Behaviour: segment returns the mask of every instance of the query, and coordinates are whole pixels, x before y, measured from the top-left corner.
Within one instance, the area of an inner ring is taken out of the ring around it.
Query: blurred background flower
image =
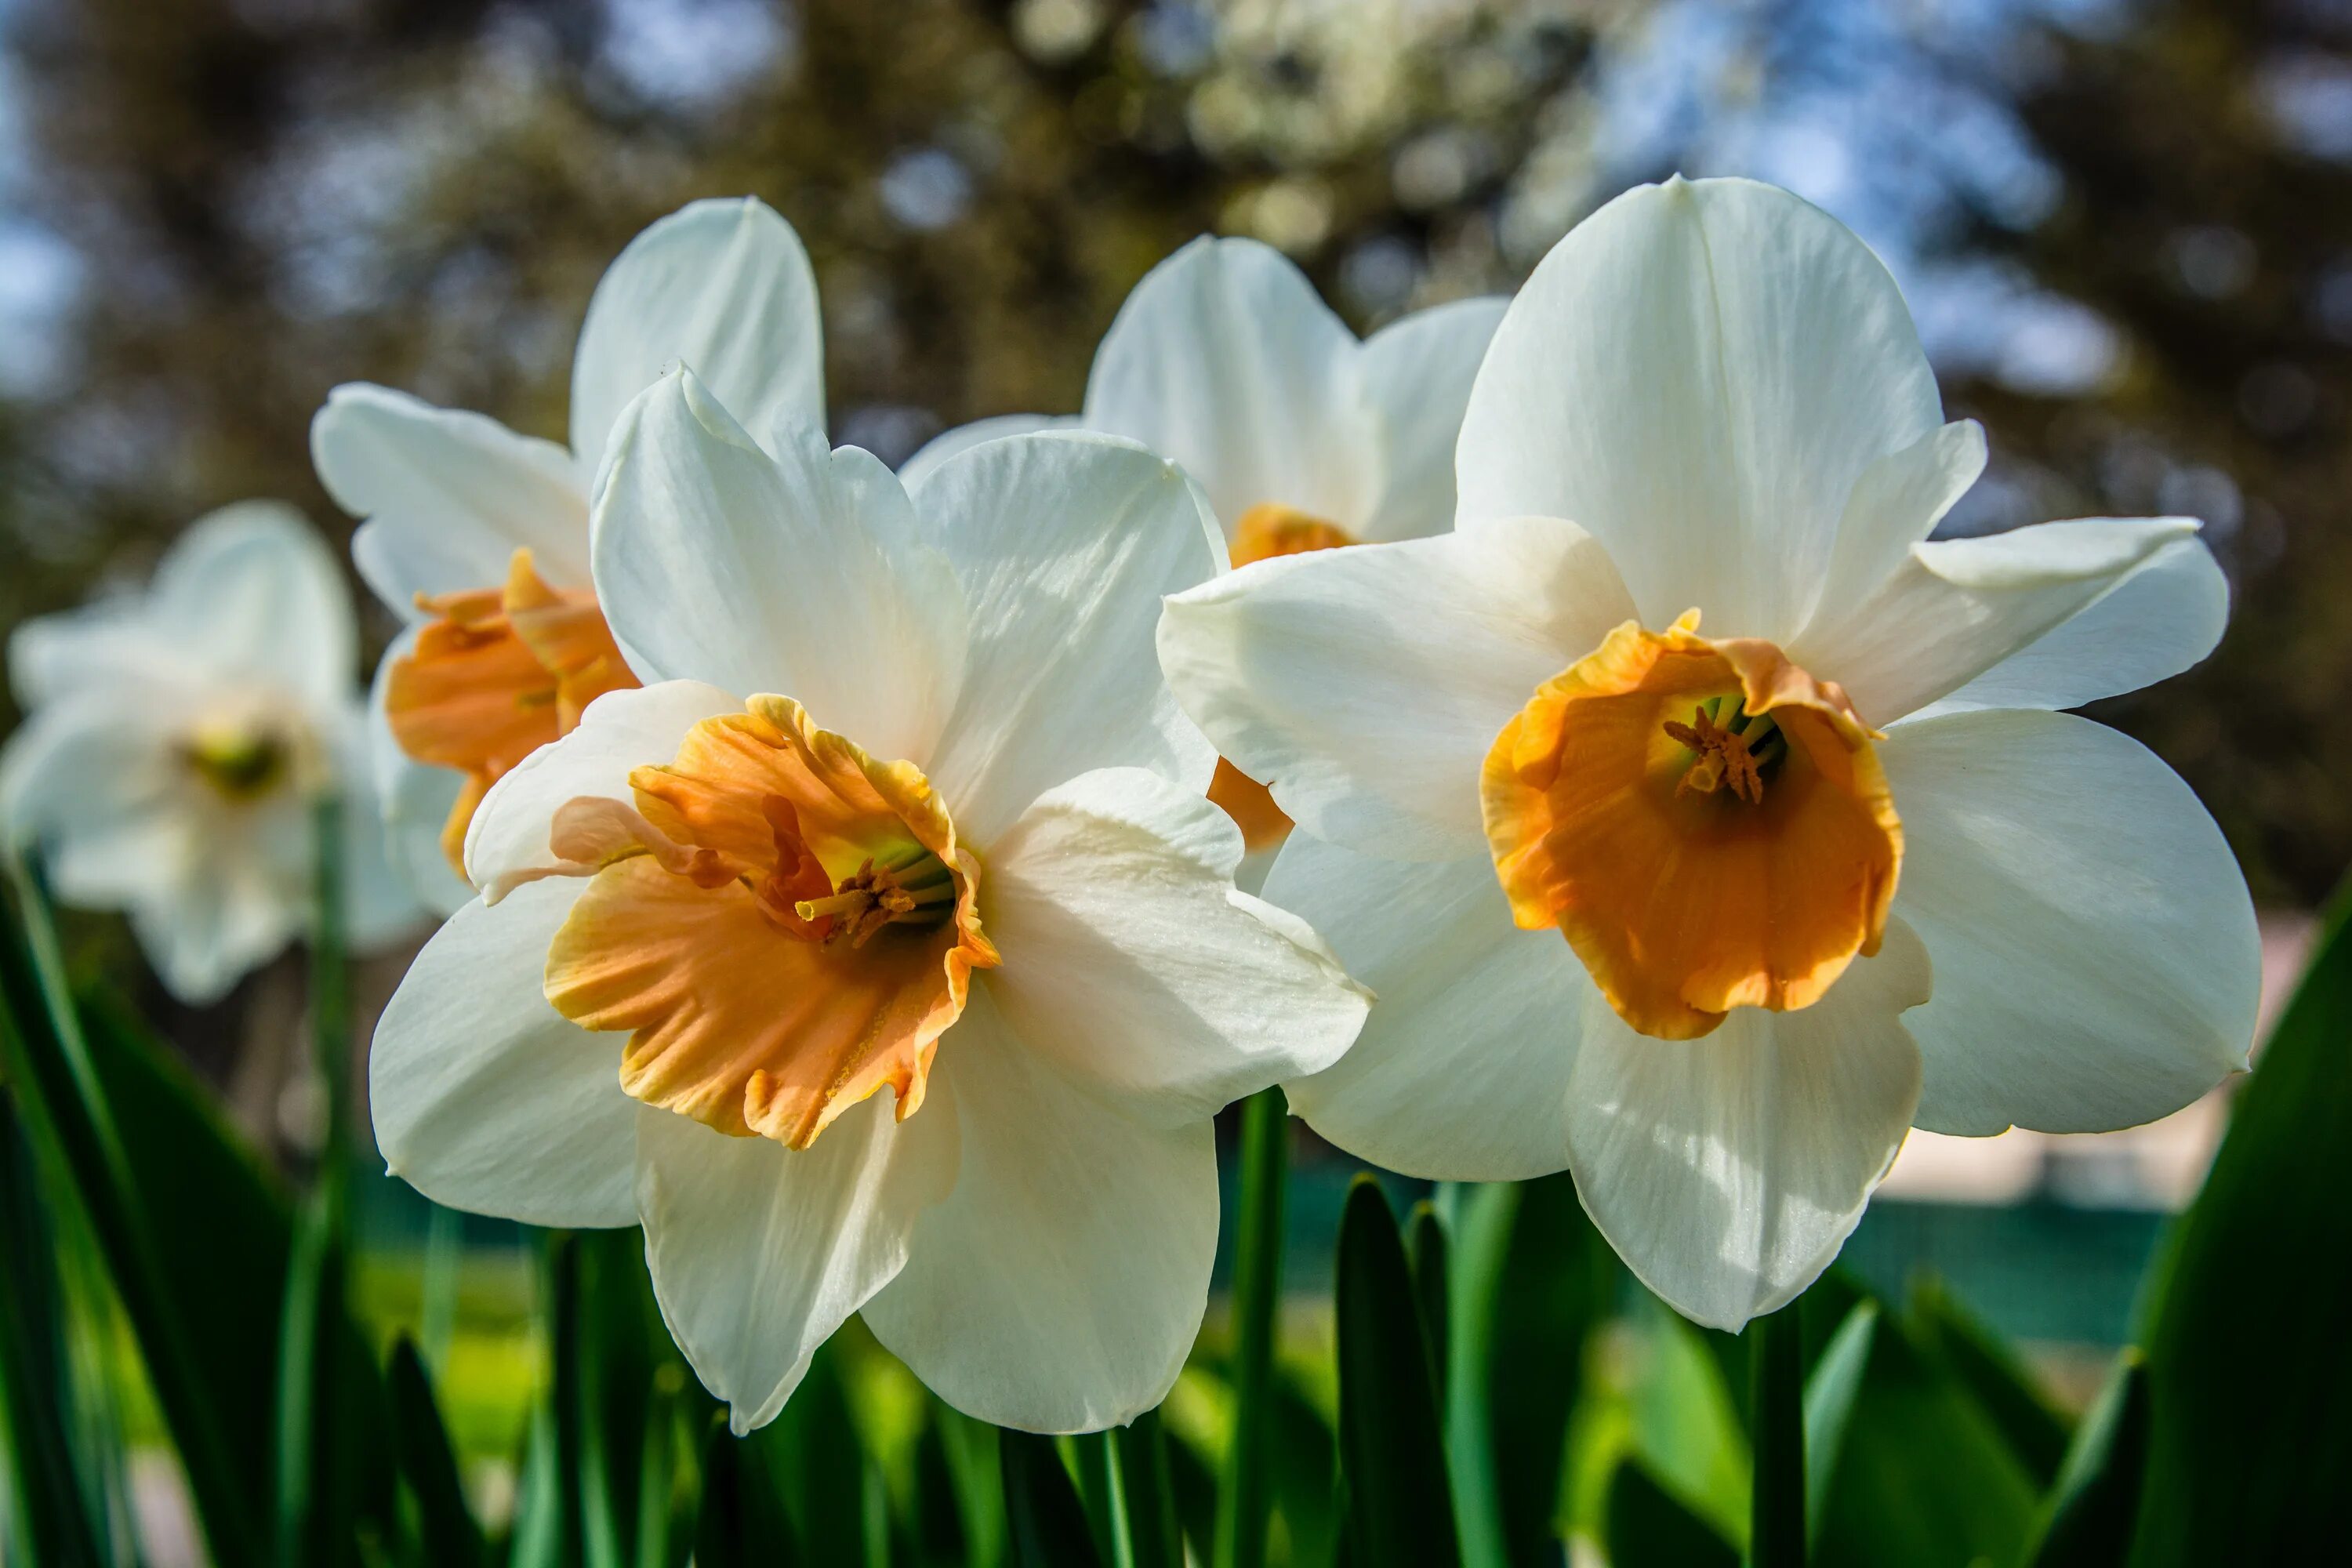
[[[1943,527],[1959,534],[2068,516],[2195,514],[2233,584],[2232,627],[2211,661],[2094,714],[2153,745],[2215,812],[2263,906],[2274,992],[2294,977],[2310,910],[2352,859],[2352,730],[2337,715],[2352,675],[2352,12],[2300,0],[0,0],[0,625],[143,577],[186,520],[242,494],[281,495],[342,528],[312,474],[302,432],[331,385],[368,379],[562,439],[572,344],[597,275],[633,234],[697,195],[759,195],[806,239],[823,298],[832,435],[898,462],[940,431],[979,416],[1079,407],[1092,350],[1136,280],[1198,233],[1247,234],[1286,252],[1359,333],[1441,301],[1509,289],[1558,236],[1622,187],[1668,173],[1756,174],[1821,203],[1880,250],[1906,290],[1955,417],[1988,425],[1994,465]],[[2215,1101],[2122,1137],[1912,1142],[1847,1259],[1883,1282],[1931,1263],[2001,1327],[2050,1345],[2114,1342],[2165,1211],[2194,1192],[2223,1113]],[[281,964],[202,1014],[156,1009],[253,1131],[287,1142],[292,996]],[[1301,1159],[1293,1232],[1325,1246],[1348,1166]],[[68,926],[76,962],[135,985],[142,970],[122,926],[99,918]],[[371,663],[398,627],[373,610],[361,638]],[[362,1016],[398,975],[391,963],[362,974]]]

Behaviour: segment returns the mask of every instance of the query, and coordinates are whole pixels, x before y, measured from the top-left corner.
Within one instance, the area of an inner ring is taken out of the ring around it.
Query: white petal
[[[220,676],[266,683],[328,711],[337,710],[347,699],[355,672],[358,634],[342,568],[318,531],[299,510],[278,501],[247,501],[218,509],[191,524],[159,563],[149,598],[149,624],[180,658]]]
[[[1327,1068],[1357,1035],[1369,1000],[1312,932],[1233,887],[1242,837],[1223,813],[1201,796],[1140,769],[1092,772],[1038,798],[1013,829],[991,846],[981,890],[985,928],[1005,960],[987,981],[1009,1027],[1072,1079],[1108,1094],[1132,1116],[1161,1127],[1198,1121],[1278,1080]]]
[[[81,847],[89,869],[73,878],[53,869],[59,895],[70,903],[105,904],[120,901],[152,885],[157,870],[144,852],[179,814],[184,779],[153,710],[134,689],[110,689],[92,691],[37,710],[12,733],[0,752],[0,819],[10,845],[45,844],[54,857]]]
[[[254,860],[197,849],[198,864],[185,878],[158,894],[144,896],[131,907],[131,926],[166,989],[184,1005],[205,1007],[220,1000],[245,975],[279,953],[307,923],[306,878],[280,879]],[[299,818],[289,826],[299,834],[305,826]]]
[[[2221,832],[2180,778],[2130,738],[2074,715],[2009,710],[1960,715],[1903,725],[1879,749],[1905,827],[1906,851],[1895,910],[1926,941],[1937,966],[1934,1001],[1906,1016],[1927,1062],[1918,1124],[1938,1131],[1984,1135],[2014,1124],[2052,1131],[2104,1131],[2154,1120],[2195,1099],[2243,1062],[2253,1036],[2260,973],[2259,941],[2245,882]]]
[[[1292,1109],[1321,1135],[1360,1159],[1428,1180],[1528,1180],[1568,1165],[1567,1093],[1591,985],[1581,964],[1558,932],[1518,930],[1486,856],[1413,863],[1376,859],[1294,831],[1281,850],[1265,887],[1266,898],[1313,923],[1376,999],[1360,1037],[1334,1067],[1285,1085]]]
[[[1914,716],[1913,720],[1984,709],[2066,709],[2140,689],[2187,670],[2211,652],[2227,626],[2229,584],[2201,540],[2185,539],[2162,546],[2087,607]]]
[[[683,362],[746,426],[763,432],[781,417],[823,428],[825,417],[822,326],[815,280],[805,251],[793,226],[762,202],[749,198],[698,200],[650,226],[635,238],[608,268],[590,301],[575,355],[572,385],[572,445],[583,474],[594,474],[610,431],[625,407],[673,362]]]
[[[1786,192],[1740,180],[1675,181],[1626,193],[1579,225],[1538,266],[1498,329],[1470,399],[1458,455],[1462,523],[1531,513],[1572,519],[1602,542],[1652,626],[1700,606],[1709,635],[1788,638],[1831,565],[1849,494],[1874,460],[1914,443],[1943,423],[1937,386],[1897,288],[1870,249],[1835,220]]]
[[[1579,528],[1555,519],[1512,519],[1469,532],[1266,560],[1170,600],[1159,627],[1160,658],[1177,699],[1224,755],[1252,777],[1268,781],[1281,807],[1315,836],[1394,858],[1447,858],[1486,851],[1479,805],[1479,771],[1497,732],[1543,682],[1582,657],[1634,611],[1604,552]]]
[[[1010,414],[984,417],[941,432],[898,466],[900,479],[910,493],[918,489],[929,474],[948,458],[971,447],[1009,436],[1078,428],[1081,422],[1075,416],[1030,414]]]
[[[1195,488],[1167,461],[1124,440],[1076,433],[1012,437],[965,452],[939,466],[915,500],[953,561],[970,614],[962,689],[928,768],[966,838],[983,847],[1042,792],[1097,767],[1150,767],[1200,791],[1213,774],[1214,753],[1177,708],[1161,677],[1151,637],[1161,597],[1207,580],[1221,564],[1214,526]]]
[[[608,1227],[634,1224],[635,1102],[619,1087],[623,1037],[583,1030],[558,1014],[544,997],[543,974],[549,945],[581,889],[577,882],[555,881],[528,886],[494,909],[477,902],[461,910],[423,948],[377,1023],[370,1060],[370,1100],[377,1144],[389,1170],[442,1205],[543,1226]]]
[[[1807,620],[1858,603],[1905,565],[1912,546],[1928,539],[1936,526],[1980,476],[1988,458],[1982,427],[1971,419],[1944,425],[1911,445],[1882,457],[1862,473],[1846,501],[1836,549],[1808,605]]]
[[[1920,1092],[1920,1053],[1904,1026],[1903,1010],[1927,999],[1931,984],[1927,950],[1899,921],[1890,921],[1878,956],[1854,963],[1820,1003],[1795,1013],[1737,1008],[1714,1033],[1694,1041],[1664,1041],[1635,1034],[1594,991],[1567,1099],[1572,1169],[1583,1206],[1634,1273],[1653,1290],[1693,1321],[1729,1331],[1792,1300],[1833,1259],[1903,1142]]]
[[[732,1427],[740,1436],[773,1419],[806,1370],[811,1357],[839,1325],[900,1270],[919,1211],[944,1197],[956,1180],[958,1131],[952,1098],[940,1096],[935,1076],[929,1100],[905,1122],[893,1122],[894,1096],[877,1093],[843,1114],[806,1150],[795,1152],[764,1137],[732,1138],[668,1110],[637,1107],[637,1199],[646,1231],[647,1263],[665,1322],[707,1388],[730,1405]]]
[[[940,1042],[931,1085],[951,1084],[961,1123],[961,1168],[953,1194],[918,1220],[906,1268],[864,1309],[867,1326],[934,1392],[966,1414],[999,1426],[1040,1432],[1089,1431],[1126,1422],[1160,1403],[1172,1385],[1203,1317],[1219,1218],[1213,1125],[1205,1119],[1169,1131],[1130,1121],[1066,1079],[1024,1045],[995,1011],[985,973],[975,978],[970,1008]]]
[[[346,705],[336,731],[337,767],[341,792],[339,813],[341,839],[340,865],[346,940],[354,952],[365,955],[383,950],[423,927],[427,910],[393,860],[394,845],[375,794],[369,714],[365,706],[354,699]],[[443,868],[450,881],[457,881],[444,858]]]
[[[363,383],[335,387],[311,423],[311,451],[320,479],[341,508],[363,521],[352,538],[352,557],[363,580],[387,606],[407,619],[418,616],[415,598],[503,584],[515,550],[530,549],[539,573],[557,585],[578,587],[588,583],[588,514],[584,485],[569,452],[553,443],[516,434],[484,415],[437,408],[403,393]]]
[[[11,685],[20,708],[28,710],[79,691],[134,688],[171,689],[193,685],[185,661],[152,626],[142,597],[131,594],[113,594],[69,611],[26,618],[11,630],[5,649]]]
[[[394,871],[423,906],[445,920],[472,900],[476,890],[452,865],[442,845],[442,832],[466,781],[460,771],[419,763],[408,756],[392,732],[385,709],[388,679],[395,663],[412,652],[419,628],[411,626],[395,637],[379,664],[368,700],[368,757],[372,794],[381,818],[385,854]]]
[[[1163,260],[1130,293],[1097,349],[1085,398],[1085,427],[1129,437],[1177,461],[1200,483],[1228,531],[1244,511],[1261,503],[1282,504],[1360,531],[1381,490],[1378,432],[1360,382],[1358,342],[1292,262],[1259,241],[1202,237]]]
[[[1377,331],[1361,344],[1360,366],[1365,395],[1374,412],[1385,451],[1385,488],[1359,537],[1370,542],[1424,536],[1449,529],[1455,510],[1454,462],[1456,441],[1474,378],[1509,300],[1498,296],[1459,300],[1410,314]]]
[[[741,710],[740,700],[716,688],[692,681],[667,681],[640,689],[609,692],[590,703],[573,731],[539,749],[498,780],[477,808],[469,825],[464,854],[469,875],[488,903],[496,903],[524,883],[569,868],[549,847],[553,816],[566,802],[581,796],[601,796],[635,804],[628,774],[637,766],[672,762],[687,731],[705,718]]]
[[[1844,605],[1830,605],[1789,646],[1790,657],[1817,676],[1841,682],[1865,721],[1883,728],[1949,694],[2096,602],[2163,549],[2191,538],[2199,526],[2193,519],[2096,520],[2039,524],[1993,535],[1915,543],[1899,569],[1868,595]]]
[[[645,680],[703,679],[741,694],[779,693],[800,700],[819,725],[845,734],[877,757],[924,759],[961,686],[965,613],[950,566],[927,542],[922,524],[895,476],[873,456],[853,447],[829,452],[816,427],[778,428],[768,450],[753,441],[689,371],[665,377],[628,407],[614,432],[594,505],[596,586],[609,622],[632,667]]]

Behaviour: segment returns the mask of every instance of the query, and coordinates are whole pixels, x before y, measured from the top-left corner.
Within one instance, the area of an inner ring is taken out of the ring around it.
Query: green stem
[[[313,1051],[328,1112],[320,1170],[327,1173],[341,1172],[351,1150],[351,1099],[347,1084],[352,1029],[351,987],[345,939],[341,817],[340,798],[327,794],[313,803],[313,877],[310,939],[310,1016]]]
[[[1748,1568],[1803,1568],[1806,1555],[1806,1515],[1801,1330],[1799,1308],[1794,1302],[1748,1325],[1751,1364],[1750,1405],[1753,1467]]]
[[[1287,1152],[1286,1104],[1279,1089],[1266,1089],[1244,1102],[1241,1121],[1241,1189],[1233,1289],[1234,1422],[1218,1495],[1214,1558],[1215,1568],[1263,1568],[1270,1502],[1265,1459],[1271,1375],[1280,1291]]]

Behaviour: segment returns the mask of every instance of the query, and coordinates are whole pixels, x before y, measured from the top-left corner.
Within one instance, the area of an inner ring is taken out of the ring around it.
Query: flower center
[[[982,931],[976,899],[981,868],[922,774],[911,763],[877,762],[844,738],[815,728],[790,699],[754,697],[746,711],[705,721],[689,732],[671,764],[637,768],[631,777],[634,805],[598,796],[572,801],[556,815],[551,847],[592,879],[550,948],[545,993],[557,1010],[589,1029],[630,1031],[620,1079],[626,1093],[732,1134],[765,1136],[803,1149],[840,1113],[887,1085],[896,1092],[901,1120],[919,1107],[937,1040],[962,1012],[971,972],[1001,962]]]
[[[292,771],[293,746],[277,731],[247,723],[216,721],[199,725],[181,742],[181,754],[189,768],[208,786],[230,803],[246,804],[273,791]]]
[[[1818,1001],[1853,959],[1876,952],[1900,868],[1903,832],[1868,730],[1835,683],[1819,681],[1760,639],[1704,639],[1694,610],[1660,634],[1631,622],[1612,632],[1597,651],[1545,684],[1496,739],[1481,780],[1484,823],[1498,876],[1522,929],[1559,928],[1620,1015],[1641,1032],[1667,1039],[1704,1036],[1738,1005],[1792,1011]]]
[[[462,847],[473,811],[492,783],[538,748],[569,732],[588,703],[607,691],[636,686],[591,592],[554,589],[537,574],[530,550],[515,551],[505,585],[419,599],[418,606],[436,617],[423,628],[411,653],[395,662],[387,678],[385,709],[394,736],[408,757],[463,772],[467,781],[444,826],[444,851],[462,874]]]
[[[1235,569],[1265,559],[1343,547],[1357,542],[1351,534],[1334,522],[1278,503],[1262,503],[1246,510],[1235,522],[1229,553]],[[1292,829],[1292,820],[1279,808],[1267,786],[1220,758],[1207,797],[1225,812],[1243,831],[1246,849],[1255,852],[1278,846]]]

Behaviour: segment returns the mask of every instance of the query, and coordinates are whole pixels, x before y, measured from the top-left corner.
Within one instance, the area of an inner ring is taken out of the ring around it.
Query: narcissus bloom
[[[2203,658],[2224,626],[2226,586],[2189,520],[2067,521],[1944,542],[1927,536],[1984,464],[1979,429],[1944,422],[1935,383],[1895,283],[1854,236],[1791,195],[1744,182],[1672,183],[1627,194],[1580,226],[1541,264],[1496,332],[1461,429],[1457,531],[1423,540],[1257,565],[1174,598],[1159,641],[1179,701],[1301,824],[1270,876],[1267,896],[1314,922],[1379,1000],[1360,1041],[1335,1068],[1287,1087],[1297,1110],[1354,1153],[1426,1177],[1510,1180],[1569,1167],[1595,1221],[1647,1283],[1695,1320],[1730,1329],[1793,1298],[1835,1254],[1912,1124],[1958,1133],[2112,1129],[2168,1113],[2243,1063],[2253,1026],[2259,957],[2248,891],[2218,830],[2185,785],[2137,743],[2059,710],[2160,680]]]
[[[373,696],[384,808],[403,869],[422,894],[447,914],[471,897],[459,860],[469,817],[488,785],[535,749],[570,731],[593,697],[635,682],[611,637],[590,582],[587,495],[614,418],[673,360],[688,362],[755,430],[782,416],[823,423],[822,334],[814,275],[797,235],[772,208],[751,198],[698,201],[646,229],[611,265],[592,298],[572,363],[569,447],[515,433],[482,415],[439,409],[400,392],[361,383],[336,387],[312,424],[317,472],[335,500],[363,521],[352,545],[362,577],[410,627],[384,657]]]
[[[147,590],[21,624],[8,642],[9,677],[27,717],[0,754],[0,817],[12,842],[40,847],[58,898],[69,904],[124,910],[162,980],[184,1002],[210,1002],[303,931],[313,914],[313,805],[321,792],[341,790],[346,936],[354,947],[372,947],[413,928],[424,914],[387,865],[364,767],[363,721],[352,679],[357,641],[347,590],[332,554],[298,511],[256,500],[225,508],[193,523],[163,559]]]
[[[428,945],[380,1023],[372,1071],[377,1137],[392,1168],[442,1202],[546,1225],[644,1226],[655,1289],[679,1346],[744,1429],[772,1418],[828,1334],[853,1310],[941,1396],[987,1421],[1042,1430],[1087,1430],[1133,1417],[1169,1389],[1203,1313],[1219,1209],[1211,1115],[1232,1099],[1333,1061],[1359,1029],[1367,1001],[1306,926],[1233,888],[1241,837],[1203,795],[1214,755],[1167,694],[1150,647],[1157,602],[1216,570],[1213,521],[1179,470],[1131,444],[1088,435],[1022,435],[940,463],[910,491],[875,458],[788,424],[756,442],[688,372],[661,381],[624,416],[600,482],[593,583],[642,688],[597,699],[572,732],[504,775],[472,820],[466,862],[484,893]]]
[[[950,453],[1012,431],[1067,423],[1134,439],[1180,463],[1205,491],[1222,526],[1234,566],[1279,555],[1435,533],[1450,526],[1454,508],[1453,448],[1473,376],[1507,302],[1495,297],[1461,300],[1411,313],[1360,342],[1286,257],[1256,240],[1200,237],[1150,271],[1125,301],[1096,353],[1080,416],[1070,422],[1020,415],[977,422],[943,435],[907,464],[909,481]],[[1270,851],[1289,826],[1263,787],[1227,763],[1213,781],[1213,794],[1243,826],[1253,852]]]

